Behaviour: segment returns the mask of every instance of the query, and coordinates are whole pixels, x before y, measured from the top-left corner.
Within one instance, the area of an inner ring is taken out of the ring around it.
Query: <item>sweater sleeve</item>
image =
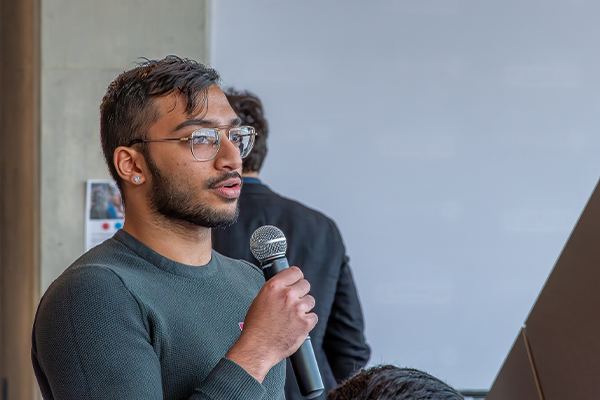
[[[327,325],[323,343],[323,347],[335,378],[338,383],[343,382],[361,368],[365,366],[369,359],[371,351],[364,337],[364,323],[362,311],[352,274],[348,262],[348,257],[344,256],[335,294],[335,298]]]
[[[196,400],[237,399],[261,399],[266,392],[263,386],[240,366],[227,358],[223,358],[219,362],[202,383],[197,395],[191,398]]]
[[[143,309],[116,274],[108,268],[87,266],[78,268],[65,275],[51,286],[40,303],[33,329],[32,360],[44,399],[129,399],[162,400],[163,396],[160,360],[152,347],[151,328],[147,324]],[[235,363],[223,358],[194,392],[191,399],[262,399],[265,390],[263,386]]]

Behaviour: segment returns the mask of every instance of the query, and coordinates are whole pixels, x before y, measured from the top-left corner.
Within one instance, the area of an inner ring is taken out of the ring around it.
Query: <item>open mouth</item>
[[[229,199],[233,199],[239,197],[240,192],[241,188],[241,182],[238,178],[234,178],[228,180],[217,186],[212,189],[222,196]]]
[[[219,185],[217,185],[216,184],[215,189],[224,188],[230,188],[239,187],[241,186],[241,182],[239,180],[235,179],[231,179],[229,180],[228,180]]]

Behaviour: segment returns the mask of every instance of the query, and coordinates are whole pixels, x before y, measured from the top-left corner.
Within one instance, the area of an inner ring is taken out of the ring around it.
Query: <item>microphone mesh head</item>
[[[261,262],[280,257],[285,256],[287,248],[287,243],[284,233],[278,228],[271,225],[265,225],[255,230],[250,239],[250,250],[256,259]]]

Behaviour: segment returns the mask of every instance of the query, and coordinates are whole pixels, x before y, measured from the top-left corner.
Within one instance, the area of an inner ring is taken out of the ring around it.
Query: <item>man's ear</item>
[[[120,146],[115,151],[113,157],[113,162],[117,172],[124,181],[137,186],[147,181],[147,169],[144,157],[140,152],[130,147]]]

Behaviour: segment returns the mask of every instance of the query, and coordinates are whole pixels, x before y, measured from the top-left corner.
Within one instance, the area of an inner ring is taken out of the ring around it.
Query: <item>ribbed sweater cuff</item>
[[[212,399],[223,399],[258,400],[262,399],[266,391],[265,387],[261,384],[244,369],[234,362],[224,357],[218,363],[203,382],[200,391]]]

